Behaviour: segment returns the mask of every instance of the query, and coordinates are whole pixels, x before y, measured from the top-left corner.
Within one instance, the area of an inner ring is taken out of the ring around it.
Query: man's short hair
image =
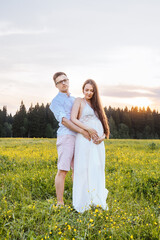
[[[58,77],[62,75],[68,76],[63,72],[57,72],[53,75],[53,79],[56,84],[56,80],[57,78]]]

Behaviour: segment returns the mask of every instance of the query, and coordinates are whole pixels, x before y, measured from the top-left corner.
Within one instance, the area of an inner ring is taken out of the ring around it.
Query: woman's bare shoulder
[[[78,97],[74,100],[77,100],[82,101],[84,99],[80,97]]]
[[[75,100],[76,103],[80,103],[83,102],[83,98],[77,97]]]

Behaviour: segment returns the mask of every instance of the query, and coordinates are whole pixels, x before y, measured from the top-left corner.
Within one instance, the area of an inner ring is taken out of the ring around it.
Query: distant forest
[[[56,138],[56,133],[58,128],[58,124],[53,114],[49,108],[49,103],[45,106],[44,104],[40,105],[37,103],[33,108],[32,104],[28,111],[27,111],[23,101],[22,101],[19,109],[14,116],[7,113],[7,108],[4,106],[2,110],[0,110],[0,137],[23,137],[52,138]],[[108,118],[110,129],[110,138],[117,139],[160,139],[160,115],[156,110],[151,111],[150,107],[144,108],[132,107],[130,110],[126,107],[125,109],[113,108],[109,106],[104,108],[106,114]]]

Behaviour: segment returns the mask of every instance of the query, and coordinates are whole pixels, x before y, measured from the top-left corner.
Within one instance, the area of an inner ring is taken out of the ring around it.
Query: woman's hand
[[[105,136],[104,134],[102,137],[98,137],[97,139],[93,139],[93,143],[97,144],[97,145],[101,143],[103,140],[104,142]]]
[[[99,137],[96,130],[92,128],[88,128],[87,130],[92,139],[95,140],[99,138]]]

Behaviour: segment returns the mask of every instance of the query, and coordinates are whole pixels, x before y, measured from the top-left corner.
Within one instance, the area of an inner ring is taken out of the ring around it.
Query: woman
[[[78,133],[76,137],[75,149],[74,162],[74,170],[73,193],[73,205],[75,209],[79,212],[83,212],[88,209],[89,209],[91,205],[95,206],[100,205],[103,209],[107,209],[106,199],[107,197],[108,191],[105,187],[105,152],[104,141],[105,137],[109,138],[109,129],[108,122],[101,104],[97,86],[94,80],[89,79],[84,82],[82,89],[85,98],[77,98],[74,103],[71,114],[71,119],[76,125],[85,130],[88,131],[92,139],[93,140],[89,141],[83,137],[84,136]]]

